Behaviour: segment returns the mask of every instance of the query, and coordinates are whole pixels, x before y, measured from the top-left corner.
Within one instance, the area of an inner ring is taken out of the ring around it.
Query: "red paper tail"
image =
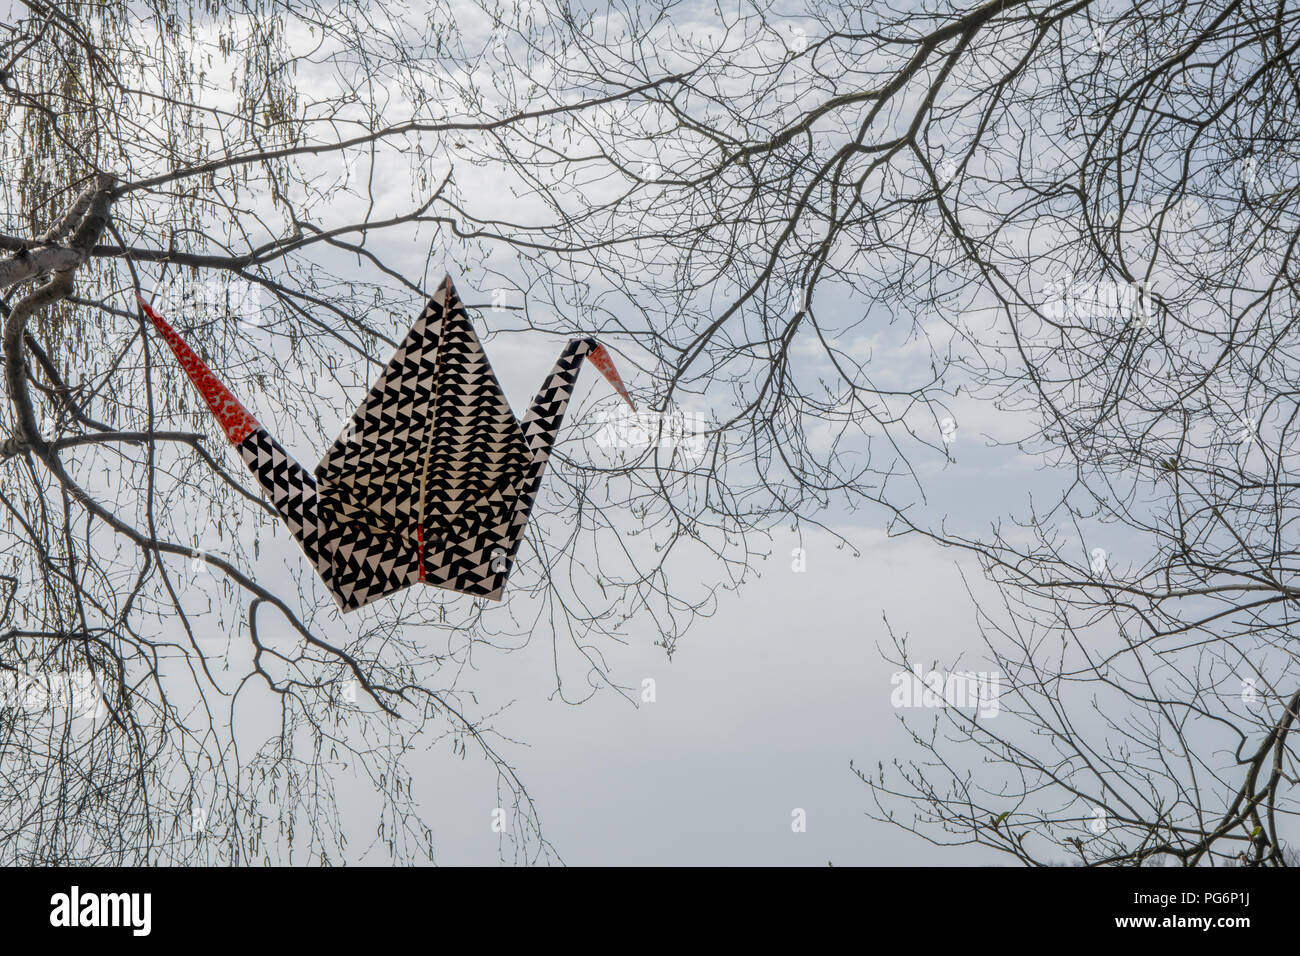
[[[168,323],[137,294],[137,298],[144,311],[171,349],[183,369],[201,395],[232,444],[240,444],[259,424],[255,419],[222,383],[206,365],[175,332]]]

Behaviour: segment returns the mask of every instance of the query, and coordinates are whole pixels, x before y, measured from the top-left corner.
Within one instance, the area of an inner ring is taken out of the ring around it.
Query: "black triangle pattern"
[[[530,455],[522,433],[458,296],[448,279],[434,296],[342,434],[315,470],[322,504],[344,528],[326,547],[334,562],[333,582],[346,611],[422,580],[438,586],[480,596],[499,591],[505,577],[492,569],[509,550],[508,533]]]
[[[301,468],[261,426],[236,447],[343,610],[349,612],[419,581],[467,594],[500,601],[584,358],[598,345],[593,339],[572,339],[544,382],[521,425],[514,417],[449,279],[418,320],[341,435],[312,474]]]
[[[529,459],[508,534],[509,545],[504,561],[499,563],[502,570],[499,588],[489,596],[498,601],[506,578],[513,566],[554,445],[556,441],[584,359],[598,344],[596,340],[588,338],[570,341],[534,398],[521,424],[528,450]]]
[[[326,542],[332,537],[333,525],[324,521],[317,495],[317,484],[313,477],[292,458],[265,429],[259,426],[255,428],[236,446],[237,452],[263,489],[271,503],[328,586],[332,575],[332,561],[327,553]]]

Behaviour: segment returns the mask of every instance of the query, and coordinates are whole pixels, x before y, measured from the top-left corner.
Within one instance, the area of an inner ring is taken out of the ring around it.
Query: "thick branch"
[[[37,426],[33,405],[26,381],[27,370],[24,352],[26,322],[30,316],[71,294],[75,270],[86,261],[92,248],[107,224],[116,178],[110,174],[101,174],[87,187],[55,226],[40,238],[43,243],[73,231],[67,247],[53,247],[19,255],[10,262],[19,264],[11,271],[21,281],[50,273],[50,280],[17,300],[5,321],[3,335],[4,377],[14,412],[14,433],[0,445],[0,457],[8,457],[31,448],[43,450],[46,446]],[[0,263],[0,287],[6,286],[4,265]]]

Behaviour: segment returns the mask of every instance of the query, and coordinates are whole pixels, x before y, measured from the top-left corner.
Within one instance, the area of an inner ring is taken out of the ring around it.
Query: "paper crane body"
[[[584,357],[593,362],[630,406],[632,402],[605,348],[591,338],[570,340],[521,421],[515,419],[448,276],[313,475],[293,460],[154,310],[140,302],[340,606],[347,612],[420,582],[467,594],[500,601]]]

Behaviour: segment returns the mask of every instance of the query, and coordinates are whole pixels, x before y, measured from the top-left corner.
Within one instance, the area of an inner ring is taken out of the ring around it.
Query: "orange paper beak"
[[[598,345],[588,353],[588,358],[601,372],[607,380],[635,412],[636,407],[615,367],[607,350],[602,345]]]

